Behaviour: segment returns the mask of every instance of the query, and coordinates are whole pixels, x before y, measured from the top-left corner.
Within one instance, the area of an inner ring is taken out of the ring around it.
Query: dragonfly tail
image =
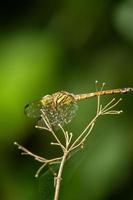
[[[76,101],[79,101],[87,99],[91,97],[100,96],[104,95],[119,94],[124,94],[128,93],[133,92],[133,88],[124,88],[122,89],[116,89],[108,90],[98,91],[91,93],[84,94],[76,95],[75,96]]]

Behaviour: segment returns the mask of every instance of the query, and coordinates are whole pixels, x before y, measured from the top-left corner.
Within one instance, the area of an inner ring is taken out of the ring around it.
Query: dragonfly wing
[[[60,109],[61,121],[65,121],[63,122],[66,123],[66,124],[70,122],[71,122],[71,120],[75,117],[77,109],[78,109],[78,107],[77,103],[72,103],[69,105],[65,105],[61,108]]]
[[[24,110],[25,114],[29,117],[36,118],[40,118],[41,114],[41,110],[42,106],[41,101],[35,101],[31,103],[26,105]]]
[[[68,105],[58,106],[56,110],[55,110],[51,108],[47,108],[49,109],[44,108],[44,109],[42,108],[43,111],[47,117],[53,129],[58,130],[59,128],[59,123],[61,126],[65,126],[63,125],[66,124],[70,122],[71,122],[71,121],[74,117],[76,113],[78,106],[76,103],[72,103],[74,104]],[[43,127],[47,127],[43,119],[42,118],[38,120],[38,125]]]
[[[53,128],[58,129],[59,125],[58,127],[59,123],[62,127],[65,124],[69,123],[74,117],[76,113],[78,106],[76,102],[72,101],[68,103],[67,102],[63,104],[57,104],[55,108],[53,102],[52,100],[51,102],[51,96],[50,99],[46,98],[47,101],[46,102],[39,100],[40,101],[35,101],[25,106],[25,113],[28,117],[37,118],[38,118],[38,125],[44,126],[44,127],[46,126],[45,123],[41,117],[42,113],[42,111],[44,112],[50,123]]]

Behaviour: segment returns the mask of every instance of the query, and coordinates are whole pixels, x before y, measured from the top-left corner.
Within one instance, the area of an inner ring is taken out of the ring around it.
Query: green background
[[[102,82],[106,82],[106,89],[133,87],[133,0],[121,0],[117,1],[113,0],[54,0],[47,1],[43,0],[14,0],[10,1],[4,0],[0,6],[0,151],[1,155],[0,168],[1,179],[0,184],[0,200],[34,200],[39,199],[39,179],[35,179],[34,175],[40,164],[30,158],[22,156],[13,144],[16,141],[22,144],[37,154],[50,158],[58,153],[58,149],[54,148],[50,149],[50,144],[51,138],[49,134],[43,134],[38,130],[34,128],[35,121],[27,118],[24,114],[24,106],[31,101],[60,90],[65,90],[75,94],[95,91],[95,80]],[[82,199],[87,200],[113,200],[117,199],[126,200],[133,200],[133,194],[132,186],[133,182],[133,117],[132,94],[126,95],[117,95],[117,98],[123,96],[123,101],[117,106],[119,110],[123,109],[124,113],[118,116],[112,116],[102,117],[97,123],[83,150],[75,155],[66,165],[63,176],[61,195],[61,200],[78,200]],[[79,108],[76,118],[65,128],[73,131],[74,136],[78,135],[85,126],[94,115],[96,110],[96,99],[92,99],[79,103]],[[110,101],[112,96],[107,96],[102,98],[104,103]]]

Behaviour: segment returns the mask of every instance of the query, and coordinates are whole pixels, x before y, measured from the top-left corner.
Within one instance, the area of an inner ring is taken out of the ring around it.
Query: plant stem
[[[56,176],[56,180],[55,193],[54,200],[58,200],[59,198],[60,187],[62,178],[62,176],[61,178],[64,166],[68,153],[68,151],[65,151],[60,165],[57,177]]]
[[[94,122],[95,124],[96,119],[101,115],[101,112],[97,114],[96,115],[92,120],[83,131],[79,136],[73,143],[69,149],[69,151],[73,150],[73,147],[75,150],[75,146],[79,141],[80,143],[80,139],[83,137],[84,140],[84,137],[82,136],[84,136],[86,132],[89,128],[90,127],[91,127]],[[86,136],[85,135],[85,137],[86,137]]]

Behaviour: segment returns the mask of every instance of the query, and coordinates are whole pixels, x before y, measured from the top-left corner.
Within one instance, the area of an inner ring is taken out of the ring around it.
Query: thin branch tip
[[[34,174],[36,175],[33,177],[38,178],[38,174]]]
[[[15,145],[19,145],[18,144],[16,141],[12,143]]]
[[[122,111],[124,110],[120,110],[119,112],[118,110],[119,114],[124,112]]]

